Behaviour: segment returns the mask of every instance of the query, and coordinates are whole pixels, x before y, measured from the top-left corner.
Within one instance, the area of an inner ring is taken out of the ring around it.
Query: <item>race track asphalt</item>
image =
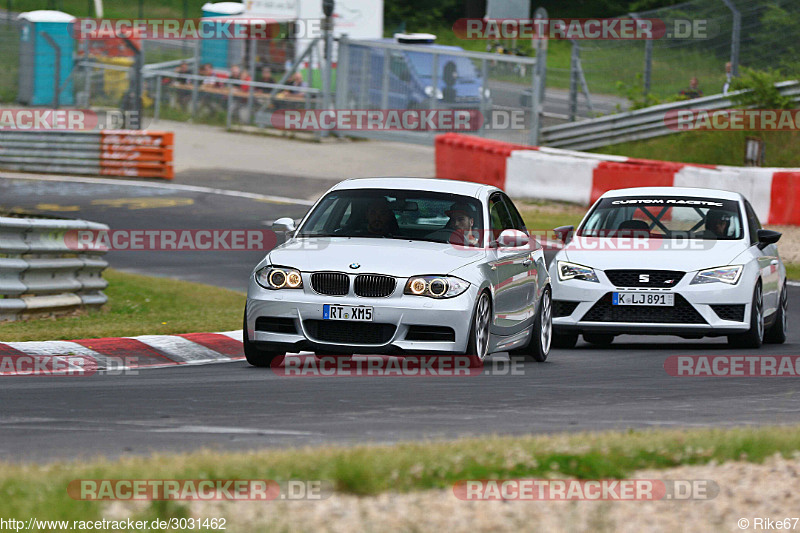
[[[794,328],[785,345],[765,345],[760,351],[730,350],[723,339],[685,340],[674,337],[624,336],[608,348],[599,348],[580,342],[574,350],[554,350],[546,364],[525,363],[522,372],[511,375],[505,354],[494,355],[482,375],[471,377],[280,377],[269,369],[256,369],[242,362],[194,367],[155,369],[120,375],[99,374],[88,377],[4,377],[0,394],[0,452],[6,460],[48,460],[207,448],[229,450],[309,445],[379,443],[490,434],[510,434],[609,429],[800,423],[797,378],[670,377],[663,366],[670,355],[796,355],[800,336]],[[254,228],[282,216],[301,217],[307,206],[187,191],[103,184],[63,183],[0,179],[0,205],[107,222],[115,228]],[[116,268],[197,281],[243,290],[251,267],[262,254],[250,252],[112,252],[108,259]],[[327,189],[328,182],[298,183],[303,192],[281,191],[286,196],[306,199]],[[790,330],[800,321],[800,288],[790,287]]]

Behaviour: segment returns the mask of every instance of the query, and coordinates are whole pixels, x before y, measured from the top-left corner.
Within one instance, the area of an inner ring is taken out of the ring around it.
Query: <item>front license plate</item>
[[[666,293],[654,293],[616,292],[612,294],[612,305],[652,306],[674,306],[674,294]]]
[[[373,308],[365,306],[343,306],[337,305],[323,304],[323,320],[330,320],[360,321],[364,322],[373,320]]]

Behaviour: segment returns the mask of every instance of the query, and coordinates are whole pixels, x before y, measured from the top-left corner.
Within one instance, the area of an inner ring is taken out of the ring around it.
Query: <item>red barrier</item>
[[[436,136],[435,143],[436,177],[440,178],[466,181],[491,185],[501,188],[505,187],[506,167],[506,161],[513,150],[526,150],[537,149],[533,147],[471,136],[452,133]]]
[[[800,172],[796,171],[794,172],[788,171],[786,172],[775,172],[772,179],[770,213],[769,214],[768,223],[773,224],[800,225]]]
[[[173,157],[174,134],[170,132],[127,130],[102,130],[101,137],[100,175],[170,179],[174,178]]]
[[[610,190],[632,187],[673,186],[674,174],[684,166],[678,163],[660,162],[647,163],[643,160],[639,160],[638,164],[614,162],[600,162],[594,171],[590,202],[594,202],[604,193]]]

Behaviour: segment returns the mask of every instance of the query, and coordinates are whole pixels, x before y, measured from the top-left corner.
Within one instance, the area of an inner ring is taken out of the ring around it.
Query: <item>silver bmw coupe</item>
[[[284,353],[314,352],[318,355],[387,354],[464,354],[481,361],[492,352],[508,352],[512,357],[542,362],[548,357],[552,334],[552,313],[550,279],[542,248],[529,234],[516,207],[502,190],[488,185],[448,180],[413,178],[368,178],[345,180],[324,193],[297,226],[288,218],[276,220],[273,229],[287,233],[286,242],[270,251],[252,272],[244,316],[243,341],[246,358],[253,366],[267,366]]]

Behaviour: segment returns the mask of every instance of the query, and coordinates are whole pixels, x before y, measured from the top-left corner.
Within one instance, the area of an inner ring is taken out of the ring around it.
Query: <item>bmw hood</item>
[[[744,240],[719,241],[688,241],[683,243],[659,239],[640,239],[638,245],[631,243],[631,239],[584,237],[575,237],[556,257],[560,259],[602,270],[613,269],[637,269],[695,271],[729,264],[748,248]]]
[[[375,273],[401,277],[406,277],[423,274],[447,274],[458,268],[479,260],[485,255],[485,251],[479,248],[467,248],[457,247],[447,243],[440,243],[394,239],[333,237],[324,238],[306,238],[291,240],[270,252],[267,257],[268,263],[281,266],[296,268],[303,272],[324,271],[337,271],[355,273]],[[360,265],[352,269],[351,265]]]

